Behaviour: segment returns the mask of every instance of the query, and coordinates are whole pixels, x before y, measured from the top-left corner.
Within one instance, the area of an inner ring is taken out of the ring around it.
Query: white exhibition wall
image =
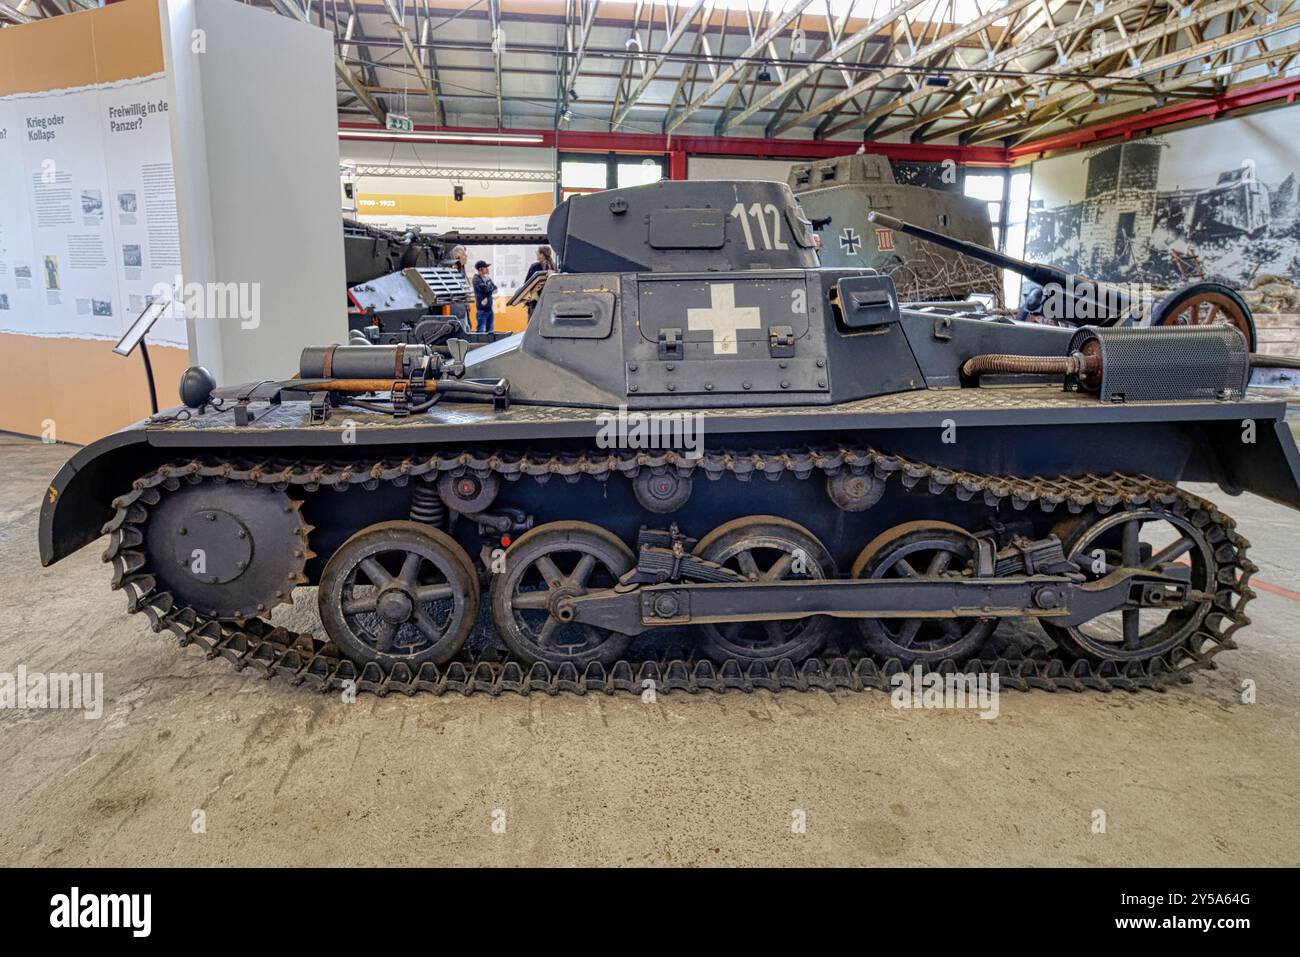
[[[328,30],[230,0],[161,0],[167,15],[166,59],[178,121],[172,126],[185,283],[232,284],[257,293],[257,320],[189,314],[191,355],[224,383],[284,377],[295,371],[297,355],[304,343],[347,341],[343,244],[338,203],[338,151],[333,39]]]
[[[0,98],[0,177],[16,187],[0,191],[0,331],[39,336],[118,339],[144,307],[156,285],[168,286],[180,269],[170,145],[167,85],[162,76],[151,76],[98,85]],[[151,342],[185,346],[184,322],[166,317],[154,326]]]

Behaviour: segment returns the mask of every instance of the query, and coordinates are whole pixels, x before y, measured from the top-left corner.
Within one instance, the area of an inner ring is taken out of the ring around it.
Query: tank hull
[[[1248,491],[1300,509],[1300,462],[1281,402],[1100,404],[1090,396],[1043,385],[919,391],[864,399],[829,406],[671,410],[671,414],[697,417],[704,450],[869,444],[948,467],[1027,476],[1064,475],[1114,471],[1149,474],[1167,481],[1219,482],[1233,492]],[[43,564],[50,565],[98,537],[112,513],[111,503],[138,475],[167,460],[199,455],[277,459],[418,458],[486,446],[520,451],[540,446],[601,452],[602,430],[617,422],[617,411],[520,404],[500,413],[485,405],[440,406],[421,416],[401,421],[362,411],[314,425],[304,404],[269,407],[247,427],[197,418],[160,425],[141,422],[81,450],[55,475],[41,509],[40,550]],[[1255,422],[1256,442],[1242,446],[1241,422]],[[954,427],[956,442],[943,442],[947,427]],[[629,522],[645,520],[645,512],[633,509]]]

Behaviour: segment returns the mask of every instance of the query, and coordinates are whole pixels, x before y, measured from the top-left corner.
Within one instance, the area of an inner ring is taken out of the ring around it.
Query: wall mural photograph
[[[1296,169],[1300,164],[1291,143],[1291,121],[1286,113],[1270,113],[1102,147],[1090,152],[1049,159],[1034,164],[1026,256],[1102,280],[1174,284],[1204,277],[1242,290],[1281,277],[1300,284],[1300,226],[1297,222]]]

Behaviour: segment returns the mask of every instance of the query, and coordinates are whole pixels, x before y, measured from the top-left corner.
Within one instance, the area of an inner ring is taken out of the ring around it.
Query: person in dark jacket
[[[542,245],[537,248],[537,257],[535,262],[529,266],[525,279],[525,285],[538,272],[552,273],[556,271],[553,252],[549,245]],[[536,300],[527,303],[527,310],[530,317],[536,306]]]
[[[473,288],[476,310],[476,333],[493,333],[494,317],[494,301],[493,297],[497,289],[495,282],[489,277],[490,264],[480,259],[475,265],[477,274],[473,281]]]

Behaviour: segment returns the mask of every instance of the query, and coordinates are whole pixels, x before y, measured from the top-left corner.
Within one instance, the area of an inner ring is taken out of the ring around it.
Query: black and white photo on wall
[[[1300,111],[1287,109],[1144,138],[1129,140],[1034,163],[1026,249],[1027,257],[1106,281],[1176,283],[1202,277],[1242,289],[1268,276],[1281,276],[1300,283],[1300,225],[1297,221],[1297,157],[1290,132],[1300,127]]]

